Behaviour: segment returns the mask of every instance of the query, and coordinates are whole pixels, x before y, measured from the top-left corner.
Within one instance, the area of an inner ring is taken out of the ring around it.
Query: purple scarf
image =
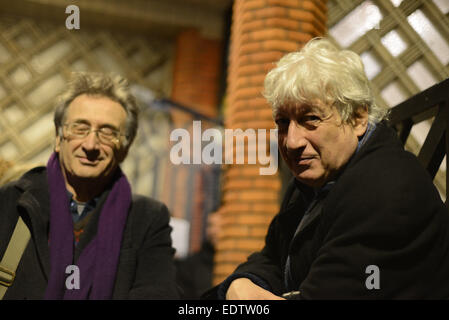
[[[65,184],[57,154],[53,153],[47,164],[47,170],[50,198],[50,232],[49,236],[50,256],[50,274],[47,288],[45,294],[45,299],[53,300],[58,299],[111,299],[119,258],[122,238],[131,202],[131,188],[125,176],[120,169],[112,188],[100,212],[97,234],[83,250],[76,264],[79,269],[80,279],[80,289],[66,289],[66,277],[70,275],[65,273],[68,265],[73,265],[74,255],[74,246],[73,223],[69,208],[69,204]]]

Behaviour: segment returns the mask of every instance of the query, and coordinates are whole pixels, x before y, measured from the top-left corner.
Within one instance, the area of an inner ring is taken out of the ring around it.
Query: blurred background
[[[326,35],[340,47],[351,49],[361,55],[368,76],[372,82],[378,104],[392,107],[449,77],[449,0],[158,0],[18,0],[12,1],[0,0],[0,176],[9,179],[28,166],[44,165],[53,149],[54,139],[53,113],[55,96],[59,95],[72,71],[98,71],[119,73],[129,79],[142,109],[138,135],[122,167],[127,174],[135,192],[158,199],[166,203],[172,215],[173,235],[179,260],[198,253],[210,236],[208,232],[208,216],[216,212],[221,218],[211,257],[207,263],[211,271],[211,283],[219,283],[252,252],[262,247],[268,224],[277,212],[288,175],[281,162],[277,175],[259,176],[260,164],[231,165],[207,164],[174,165],[170,161],[170,132],[179,127],[192,132],[193,120],[201,120],[202,131],[208,128],[274,129],[270,108],[261,95],[264,76],[285,53],[300,49],[310,38]],[[414,126],[406,144],[408,150],[417,154],[433,122],[431,118]],[[66,7],[73,4],[79,7],[80,29],[66,29]],[[446,168],[444,160],[434,180],[443,198],[446,191]]]

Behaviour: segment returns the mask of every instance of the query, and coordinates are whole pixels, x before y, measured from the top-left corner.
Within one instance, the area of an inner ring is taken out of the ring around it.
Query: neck
[[[74,176],[66,175],[63,171],[63,174],[67,190],[73,194],[74,201],[83,202],[87,202],[97,196],[101,194],[105,189],[111,180],[112,175],[107,178],[99,179],[97,178],[93,179],[73,177]]]

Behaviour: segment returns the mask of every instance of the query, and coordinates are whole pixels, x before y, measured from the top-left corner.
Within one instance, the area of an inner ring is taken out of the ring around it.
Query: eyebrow
[[[298,106],[294,105],[288,105],[280,106],[277,111],[274,117],[290,115],[294,115],[295,117],[302,116],[310,112],[316,112],[321,114],[322,113],[318,108],[308,105],[303,104],[300,108]]]
[[[90,126],[91,126],[91,122],[85,119],[76,119],[72,122],[75,123],[82,124],[86,124]],[[106,123],[101,125],[100,124],[99,128],[110,128],[119,131],[119,128],[111,124]]]

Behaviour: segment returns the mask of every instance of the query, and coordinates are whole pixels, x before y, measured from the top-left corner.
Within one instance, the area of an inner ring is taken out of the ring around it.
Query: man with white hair
[[[279,212],[270,224],[264,248],[259,252],[255,253],[218,287],[218,297],[232,299],[439,299],[449,298],[449,214],[428,174],[412,154],[404,150],[394,131],[384,123],[388,112],[376,104],[360,57],[352,51],[338,49],[329,40],[316,38],[310,41],[302,50],[285,55],[266,76],[264,94],[271,105],[278,130],[280,152],[293,175]]]

